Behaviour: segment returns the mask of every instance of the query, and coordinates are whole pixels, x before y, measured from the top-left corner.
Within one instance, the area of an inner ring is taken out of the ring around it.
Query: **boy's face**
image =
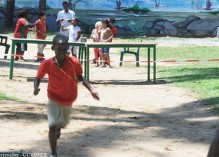
[[[46,20],[46,14],[40,17],[43,18],[41,19]]]
[[[78,24],[76,20],[73,20],[72,23],[72,25],[76,26]]]
[[[67,4],[63,4],[63,9],[64,9],[66,13],[68,13],[69,7],[69,5]]]
[[[106,28],[107,26],[108,25],[104,22],[102,22],[102,26],[101,24],[102,28]]]
[[[62,61],[65,60],[68,48],[68,43],[58,43],[54,45],[52,46],[54,47],[52,47],[55,52],[56,58],[58,61]]]

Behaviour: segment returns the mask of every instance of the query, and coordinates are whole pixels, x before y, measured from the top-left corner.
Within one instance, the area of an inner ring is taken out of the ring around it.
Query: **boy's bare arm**
[[[40,89],[39,87],[40,83],[41,80],[36,78],[35,77],[34,84],[34,95],[37,95],[39,93]]]
[[[81,36],[81,32],[78,32],[78,37],[77,35],[76,41],[78,41],[79,40]]]
[[[82,81],[84,86],[89,90],[93,98],[97,100],[100,100],[99,95],[92,87],[87,79],[85,78],[81,75],[76,77],[78,78],[78,81]]]
[[[63,31],[67,31],[68,29],[64,27],[63,23],[61,26],[61,30]]]

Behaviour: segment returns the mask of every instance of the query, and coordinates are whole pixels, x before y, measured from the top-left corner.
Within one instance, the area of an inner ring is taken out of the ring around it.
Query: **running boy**
[[[46,12],[44,11],[40,11],[39,15],[39,19],[35,22],[35,26],[36,32],[35,38],[38,39],[45,40],[46,38]],[[44,60],[44,56],[43,52],[46,45],[44,44],[38,44],[38,51],[37,56],[41,58],[37,58],[36,62],[42,62]]]
[[[61,128],[64,128],[68,124],[71,110],[72,106],[72,103],[76,100],[77,96],[78,84],[77,86],[78,81],[83,81],[83,85],[89,90],[94,99],[99,100],[99,96],[97,92],[96,93],[90,84],[82,75],[82,68],[80,64],[76,58],[67,56],[68,44],[68,39],[63,35],[59,34],[54,37],[52,49],[55,53],[54,57],[43,61],[40,66],[34,84],[34,95],[36,95],[40,92],[39,86],[42,78],[47,74],[49,78],[48,89],[47,88],[48,94],[48,111],[49,135],[49,140],[51,148],[51,157],[57,157],[57,153],[56,149],[57,145],[57,140],[59,137],[61,132]]]

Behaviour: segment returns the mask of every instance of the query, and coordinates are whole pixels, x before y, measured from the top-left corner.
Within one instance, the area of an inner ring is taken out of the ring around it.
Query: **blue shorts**
[[[103,48],[101,48],[101,53],[104,54],[109,54],[109,49],[111,48],[105,47]]]
[[[17,43],[16,46],[17,46],[16,50],[19,51],[23,52],[26,51],[27,51],[27,44],[25,43]]]

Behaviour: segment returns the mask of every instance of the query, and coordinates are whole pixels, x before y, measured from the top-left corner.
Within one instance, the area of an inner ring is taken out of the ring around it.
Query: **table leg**
[[[155,80],[153,80],[155,84],[156,82],[156,46],[154,46],[153,49],[153,61],[154,59],[153,66],[153,76],[154,74],[153,79]]]
[[[148,47],[148,81],[150,81],[150,47]]]
[[[81,65],[82,65],[84,61],[83,61],[85,54],[85,46],[80,46],[80,48],[79,53],[80,51],[79,56],[79,60]]]
[[[85,49],[86,49],[85,54],[85,58],[84,69],[85,73],[85,77],[89,82],[89,49],[90,49],[88,45]]]
[[[11,81],[13,77],[13,73],[14,61],[14,56],[15,44],[13,40],[12,42],[11,52],[10,65],[10,73],[9,78]]]
[[[87,54],[88,48],[87,48],[84,55],[84,75],[86,79],[87,77],[87,61],[86,63],[87,58]]]
[[[86,61],[87,65],[87,79],[89,82],[89,62],[90,64],[89,59],[90,57],[89,56],[90,52],[89,54],[89,46],[87,49],[87,57]]]
[[[79,47],[79,50],[78,59],[81,65],[82,65],[82,63],[81,59],[83,55],[83,51],[82,53],[83,49],[80,45]]]

